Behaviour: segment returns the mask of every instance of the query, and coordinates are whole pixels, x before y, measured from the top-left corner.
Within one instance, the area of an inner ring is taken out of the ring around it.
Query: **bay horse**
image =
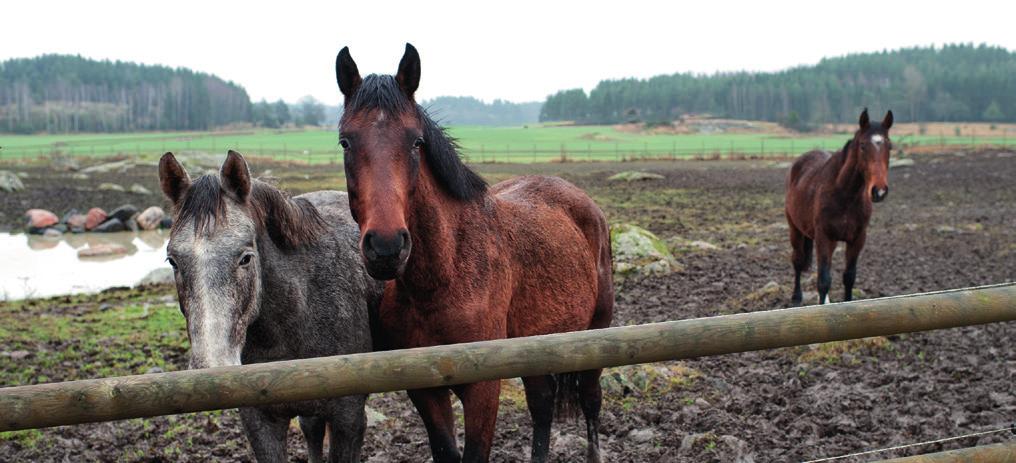
[[[389,350],[603,328],[611,323],[614,298],[608,225],[601,210],[584,192],[559,177],[523,176],[490,186],[460,160],[456,144],[413,98],[420,78],[420,58],[415,48],[407,44],[396,75],[370,75],[362,79],[347,47],[339,52],[336,63],[337,81],[346,105],[339,128],[352,215],[360,227],[362,257],[370,276],[387,281],[379,313],[381,342]],[[449,387],[406,391],[425,423],[434,462],[485,461],[489,458],[499,403],[500,380],[450,387],[463,404],[465,441],[461,455],[457,445]],[[602,395],[599,380],[601,370],[523,378],[527,403],[533,422],[532,461],[546,461],[554,412],[580,404],[587,429],[587,461],[599,461],[598,430]]]
[[[839,241],[846,242],[846,265],[843,273],[844,301],[851,301],[857,270],[857,262],[866,240],[867,229],[874,203],[885,199],[889,191],[888,180],[889,155],[892,148],[889,131],[893,123],[893,111],[888,111],[881,123],[871,123],[866,107],[859,117],[859,127],[841,151],[834,154],[819,150],[807,152],[794,162],[787,176],[785,212],[789,227],[795,282],[791,303],[795,306],[802,304],[801,274],[810,267],[813,247],[817,256],[818,270],[817,286],[820,304],[828,303],[831,284],[831,258]]]
[[[252,178],[243,156],[230,151],[218,175],[205,175],[193,181],[171,153],[166,153],[159,162],[160,187],[174,206],[174,219],[167,248],[168,260],[174,271],[180,308],[187,321],[191,369],[367,352],[373,348],[368,314],[380,304],[382,286],[367,274],[358,255],[359,232],[349,213],[346,193],[334,191],[319,191],[288,199],[275,187]],[[311,462],[321,461],[326,427],[330,428],[328,462],[358,462],[366,428],[365,395],[240,409],[240,417],[258,462],[286,462],[286,439],[291,419],[298,415]]]

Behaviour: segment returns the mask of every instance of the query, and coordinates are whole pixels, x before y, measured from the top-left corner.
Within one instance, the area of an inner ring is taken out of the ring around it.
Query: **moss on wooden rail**
[[[0,388],[0,431],[34,428],[288,402],[356,394],[420,388],[669,360],[673,360],[833,341],[1016,320],[1016,283],[826,305],[757,312],[579,332],[404,350],[298,360],[209,369]]]

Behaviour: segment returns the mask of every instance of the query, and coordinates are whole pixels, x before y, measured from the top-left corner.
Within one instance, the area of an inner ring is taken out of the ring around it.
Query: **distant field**
[[[463,155],[471,162],[545,162],[562,160],[617,160],[629,158],[668,158],[794,155],[813,148],[839,149],[849,136],[845,132],[795,136],[761,133],[655,134],[619,130],[613,126],[551,126],[501,127],[458,126],[449,128],[449,133],[459,139]],[[253,130],[236,132],[156,133],[45,135],[0,135],[0,159],[31,158],[57,153],[78,156],[98,156],[123,155],[154,157],[166,151],[191,151],[222,152],[233,149],[245,154],[317,163],[339,161],[341,157],[335,130]],[[922,135],[913,131],[895,136],[896,146],[905,150],[916,145],[1016,144],[1007,130],[969,130],[964,123],[960,130],[945,134],[938,130]]]

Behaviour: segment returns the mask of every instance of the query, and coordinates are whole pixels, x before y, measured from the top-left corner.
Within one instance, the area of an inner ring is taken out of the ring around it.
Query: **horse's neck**
[[[421,169],[421,179],[411,200],[412,212],[408,225],[414,243],[418,244],[412,250],[399,283],[418,293],[425,292],[448,286],[455,278],[455,260],[460,255],[458,251],[463,245],[469,246],[461,241],[470,239],[470,234],[461,232],[465,222],[481,220],[481,202],[456,200],[445,193],[436,182],[427,169]]]
[[[862,194],[865,186],[864,175],[857,160],[857,156],[852,146],[848,146],[842,153],[837,161],[839,163],[837,171],[835,186],[837,195],[841,197],[854,197]]]

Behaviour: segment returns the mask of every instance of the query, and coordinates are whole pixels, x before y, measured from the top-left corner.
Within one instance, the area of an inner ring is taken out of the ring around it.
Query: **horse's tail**
[[[561,421],[568,420],[573,420],[578,417],[580,408],[579,397],[579,380],[580,372],[555,374],[554,377],[556,385],[555,406],[555,414],[557,419]]]

